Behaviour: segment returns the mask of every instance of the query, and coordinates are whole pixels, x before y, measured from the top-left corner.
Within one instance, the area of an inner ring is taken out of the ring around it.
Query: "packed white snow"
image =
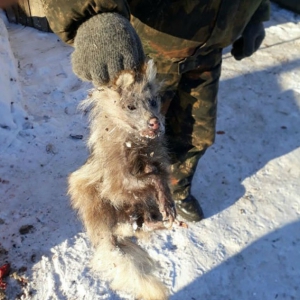
[[[175,229],[155,234],[150,242],[142,244],[159,264],[158,275],[171,291],[171,299],[182,300],[300,299],[300,49],[300,16],[272,5],[272,19],[266,23],[267,36],[260,50],[255,55],[240,62],[236,61],[231,57],[229,49],[225,49],[220,87],[216,141],[200,161],[193,183],[193,193],[200,202],[206,217],[201,223],[189,224],[189,229]],[[78,218],[69,205],[69,199],[66,194],[68,174],[83,164],[88,155],[84,142],[88,134],[88,120],[77,110],[77,106],[85,97],[91,85],[80,81],[72,72],[70,61],[71,47],[64,44],[53,34],[40,32],[34,29],[7,23],[3,14],[0,20],[0,267],[8,262],[12,268],[5,294],[8,299],[62,300],[131,299],[130,295],[123,295],[112,292],[103,278],[93,277],[88,266],[92,251],[86,235]]]

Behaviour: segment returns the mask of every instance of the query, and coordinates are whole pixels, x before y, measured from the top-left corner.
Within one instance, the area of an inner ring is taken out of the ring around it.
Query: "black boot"
[[[175,200],[176,209],[178,214],[188,221],[192,221],[197,222],[203,219],[204,215],[201,207],[196,198],[191,195],[190,195],[183,200]]]

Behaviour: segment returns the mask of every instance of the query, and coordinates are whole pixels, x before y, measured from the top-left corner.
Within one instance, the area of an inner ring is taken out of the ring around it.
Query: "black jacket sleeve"
[[[254,14],[251,19],[252,22],[264,22],[269,20],[270,18],[270,0],[262,0],[261,4],[260,5]]]

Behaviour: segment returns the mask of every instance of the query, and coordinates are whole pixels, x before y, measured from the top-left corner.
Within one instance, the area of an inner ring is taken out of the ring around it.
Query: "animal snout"
[[[154,117],[150,119],[148,123],[149,128],[152,130],[158,130],[160,128],[160,124],[158,119],[155,117]]]

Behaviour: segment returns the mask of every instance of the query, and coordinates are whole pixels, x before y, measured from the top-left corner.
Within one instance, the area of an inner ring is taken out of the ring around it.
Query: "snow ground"
[[[255,299],[259,300],[284,299],[300,299],[300,58],[300,16],[272,5],[272,19],[266,25],[267,36],[260,51],[250,58],[237,63],[225,50],[222,77],[220,86],[218,120],[216,141],[200,162],[193,184],[193,192],[199,200],[207,218],[198,224],[190,224],[189,229],[178,229],[153,236],[150,243],[142,244],[160,265],[158,275],[170,289],[172,300],[194,300],[203,299],[216,300]],[[87,120],[76,108],[91,86],[87,83],[80,82],[71,71],[70,61],[71,47],[65,45],[53,34],[39,32],[34,29],[6,23],[10,42],[8,44],[6,27],[0,18],[0,252],[0,266],[9,261],[12,267],[12,275],[7,279],[8,285],[6,292],[7,299],[57,299],[61,300],[132,299],[129,295],[114,294],[103,280],[92,276],[88,267],[91,251],[90,246],[79,220],[69,206],[69,200],[66,194],[66,179],[69,173],[78,168],[86,160],[87,154],[83,139],[76,139],[77,135],[87,136]]]

